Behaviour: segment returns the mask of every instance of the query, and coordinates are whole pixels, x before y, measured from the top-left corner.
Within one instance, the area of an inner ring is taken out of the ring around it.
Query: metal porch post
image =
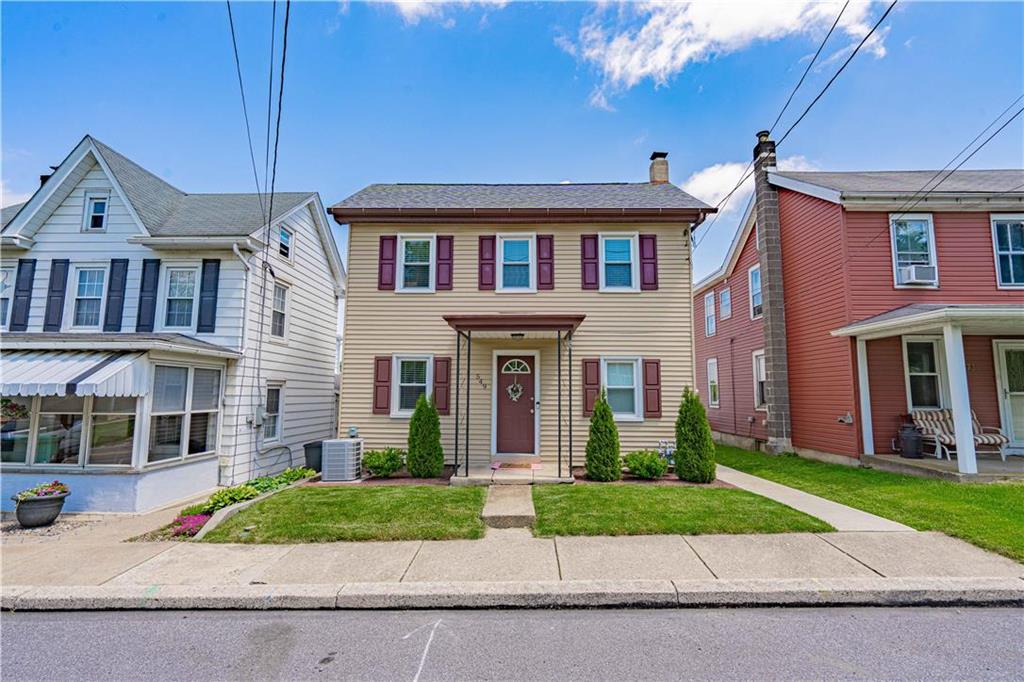
[[[557,428],[558,475],[560,479],[562,475],[562,333],[560,329],[557,333],[557,372],[558,376],[557,383],[557,389],[558,393],[557,400],[557,417],[558,421]]]
[[[569,478],[573,478],[573,422],[574,418],[573,407],[573,342],[574,332],[570,331],[567,336],[568,352],[568,396],[569,426],[568,432],[569,464]]]
[[[455,474],[459,469],[459,424],[460,402],[459,398],[461,371],[461,332],[456,331],[456,377],[455,400],[454,439],[454,456]]]
[[[465,475],[468,479],[470,466],[470,443],[469,439],[470,421],[470,402],[472,376],[471,371],[472,330],[469,330],[466,337],[467,341],[467,364],[466,409],[465,440],[465,459],[466,463],[465,470]]]

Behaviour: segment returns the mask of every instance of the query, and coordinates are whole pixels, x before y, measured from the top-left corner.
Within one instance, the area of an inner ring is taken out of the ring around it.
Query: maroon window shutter
[[[436,290],[451,290],[453,287],[453,236],[437,236],[436,241]]]
[[[594,234],[588,234],[586,235],[581,235],[581,255],[582,277],[581,287],[585,290],[595,290],[599,288],[599,253],[598,255],[599,244],[598,235]]]
[[[600,377],[600,360],[597,358],[587,358],[582,360],[583,388],[584,395],[583,400],[584,416],[591,416],[600,393],[601,384]]]
[[[373,414],[390,414],[391,382],[391,376],[392,358],[389,356],[376,356],[374,360],[373,385]]]
[[[396,265],[396,257],[397,237],[393,235],[382,235],[380,238],[378,272],[378,290],[395,290]]]
[[[554,265],[553,242],[553,235],[537,235],[537,261],[538,265],[537,286],[538,290],[554,290]]]
[[[479,290],[494,290],[496,281],[496,237],[493,235],[479,236],[478,283]]]
[[[448,415],[450,410],[450,386],[451,364],[451,357],[435,357],[433,361],[434,376],[433,377],[434,395],[433,397],[436,409],[440,415]]]
[[[642,364],[644,399],[644,414],[645,418],[661,418],[661,412],[660,359],[643,359]]]
[[[639,237],[641,290],[658,290],[658,275],[657,244],[656,235],[652,234],[641,234]]]

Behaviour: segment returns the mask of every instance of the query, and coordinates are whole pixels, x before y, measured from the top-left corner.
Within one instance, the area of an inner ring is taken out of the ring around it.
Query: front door
[[[999,360],[1000,398],[1004,429],[1011,442],[1009,447],[1024,449],[1024,343],[1004,343],[997,343],[997,356]]]
[[[497,454],[535,454],[535,375],[535,358],[531,355],[498,355],[496,359],[496,424],[495,449]]]

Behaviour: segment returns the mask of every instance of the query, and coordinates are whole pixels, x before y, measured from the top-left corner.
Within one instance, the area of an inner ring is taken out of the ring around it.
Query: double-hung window
[[[76,328],[98,328],[100,324],[106,271],[104,268],[77,268],[75,278],[75,295],[72,314],[72,326]]]
[[[715,335],[716,331],[715,302],[715,296],[714,292],[709,292],[704,298],[705,335],[708,337]]]
[[[179,366],[157,365],[154,371],[148,462],[152,463],[209,453],[215,451],[221,390],[221,370]]]
[[[719,293],[719,314],[721,319],[724,320],[731,318],[731,292],[728,287]]]
[[[283,387],[279,384],[272,384],[267,387],[265,410],[263,425],[263,436],[264,442],[271,442],[281,440],[282,393]]]
[[[707,372],[708,394],[707,402],[710,407],[718,407],[720,399],[719,392],[718,364],[716,358],[711,358],[707,360]]]
[[[502,292],[531,292],[536,290],[536,275],[535,242],[533,236],[511,236],[499,235],[498,243],[500,262],[497,291]]]
[[[132,461],[136,419],[136,399],[131,397],[93,397],[89,442],[88,465],[130,465]]]
[[[283,226],[279,226],[279,242],[278,247],[279,255],[288,260],[292,260],[294,235],[291,230]]]
[[[637,235],[601,234],[600,239],[600,291],[639,291],[638,270],[636,263],[638,248],[637,244],[638,240]]]
[[[198,274],[196,268],[167,268],[167,281],[164,326],[168,328],[189,328],[193,325]]]
[[[603,385],[605,389],[608,403],[616,420],[625,421],[638,421],[642,419],[642,399],[640,383],[640,358],[617,358],[602,358]]]
[[[995,251],[998,286],[1002,288],[1011,288],[1024,287],[1024,215],[1014,215],[992,216],[993,239]]]
[[[85,213],[83,221],[83,231],[101,231],[105,229],[108,215],[109,205],[109,195],[102,193],[93,194],[86,194],[85,209]]]
[[[0,268],[0,329],[7,329],[9,323],[13,293],[14,288],[15,272],[15,268]]]
[[[423,292],[428,293],[434,291],[434,267],[436,243],[434,236],[400,236],[398,254],[399,260],[397,292]]]
[[[890,221],[895,283],[898,286],[910,286],[917,285],[936,286],[938,279],[934,229],[931,214],[907,214],[890,216]]]
[[[271,319],[271,336],[284,339],[286,335],[287,311],[288,295],[289,291],[287,287],[278,283],[274,283]]]
[[[397,379],[397,386],[394,392],[392,413],[396,416],[404,416],[411,415],[420,396],[430,397],[432,381],[432,358],[428,356],[395,356],[393,369],[394,375]]]
[[[748,272],[748,278],[750,305],[750,315],[751,319],[757,319],[763,316],[763,302],[760,266],[752,266]]]
[[[942,358],[938,340],[933,338],[911,337],[903,337],[905,377],[909,409],[940,409],[943,405],[943,378],[941,374]]]
[[[753,367],[754,393],[754,407],[758,410],[767,410],[766,380],[766,372],[765,355],[764,350],[757,350],[752,353]]]
[[[64,396],[44,396],[40,400],[34,459],[35,464],[52,464],[75,465],[80,462],[85,406],[83,397],[72,395]]]

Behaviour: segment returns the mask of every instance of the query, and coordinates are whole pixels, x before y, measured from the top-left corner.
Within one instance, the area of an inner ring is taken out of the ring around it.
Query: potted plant
[[[46,526],[52,524],[60,514],[66,497],[70,494],[69,487],[57,480],[49,483],[43,483],[15,494],[12,498],[16,503],[16,519],[21,526],[26,528]]]

